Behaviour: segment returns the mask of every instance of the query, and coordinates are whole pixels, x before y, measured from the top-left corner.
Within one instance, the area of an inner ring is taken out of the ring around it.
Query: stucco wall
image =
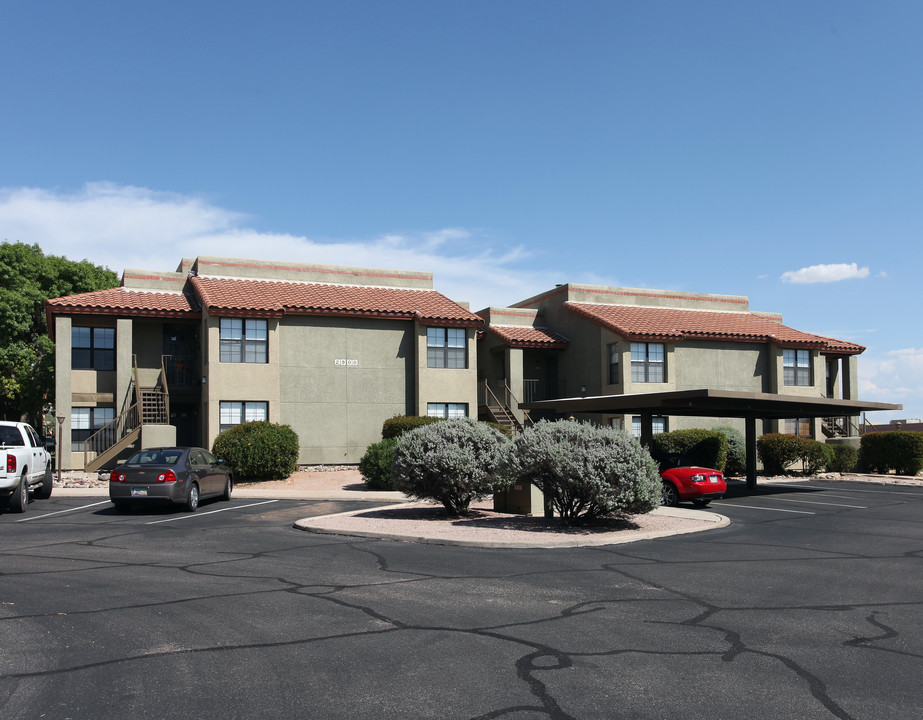
[[[412,321],[296,317],[285,320],[279,328],[279,378],[281,386],[279,405],[279,421],[290,425],[299,436],[301,448],[299,462],[305,464],[358,463],[368,445],[381,439],[382,422],[387,418],[407,413],[411,403],[414,357]]]
[[[427,415],[427,403],[467,403],[469,416],[477,418],[477,345],[474,328],[466,328],[467,348],[467,369],[435,368],[427,368],[427,326],[416,324],[416,403],[415,414],[423,416]]]

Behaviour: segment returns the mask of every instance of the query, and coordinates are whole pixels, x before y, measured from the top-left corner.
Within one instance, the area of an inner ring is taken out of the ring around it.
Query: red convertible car
[[[662,504],[666,506],[675,506],[680,501],[691,500],[695,505],[705,507],[711,500],[722,498],[727,488],[722,472],[714,469],[695,466],[682,466],[661,471],[662,487]]]

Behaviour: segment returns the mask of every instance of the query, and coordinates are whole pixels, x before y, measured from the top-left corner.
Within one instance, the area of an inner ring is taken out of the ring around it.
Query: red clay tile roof
[[[480,317],[434,290],[338,285],[264,280],[236,279],[198,276],[192,278],[192,284],[202,304],[211,315],[236,315],[278,317],[285,314],[413,319],[428,325],[478,326],[483,322]]]
[[[608,305],[568,302],[564,306],[569,310],[598,324],[630,340],[676,342],[689,339],[712,339],[736,342],[770,342],[779,346],[813,348],[826,352],[841,354],[858,354],[864,351],[864,346],[802,332],[788,327],[774,319],[747,312],[723,312],[621,305]]]
[[[46,314],[82,314],[132,316],[176,317],[199,317],[201,312],[199,304],[195,298],[181,293],[138,290],[120,287],[111,289],[68,296],[47,300],[45,306]]]
[[[491,325],[487,329],[511,347],[526,348],[539,348],[562,349],[569,347],[569,340],[547,328],[540,328],[528,326],[501,326]]]

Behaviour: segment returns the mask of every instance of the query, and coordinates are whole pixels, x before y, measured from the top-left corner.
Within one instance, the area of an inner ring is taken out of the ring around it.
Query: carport
[[[653,416],[687,416],[743,418],[745,422],[747,487],[755,490],[757,481],[756,420],[858,416],[861,412],[902,410],[902,405],[816,397],[703,389],[557,399],[525,403],[521,406],[524,410],[550,412],[566,416],[576,413],[637,414],[641,417],[642,432],[641,441],[647,445],[653,436]]]

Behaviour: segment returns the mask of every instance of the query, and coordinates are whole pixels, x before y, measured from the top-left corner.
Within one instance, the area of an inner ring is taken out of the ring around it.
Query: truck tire
[[[28,505],[29,499],[28,487],[25,472],[23,472],[17,487],[9,499],[9,506],[12,511],[18,513],[24,513]]]
[[[40,499],[47,499],[51,497],[53,486],[53,473],[50,462],[46,468],[42,483],[33,491],[34,497]]]

